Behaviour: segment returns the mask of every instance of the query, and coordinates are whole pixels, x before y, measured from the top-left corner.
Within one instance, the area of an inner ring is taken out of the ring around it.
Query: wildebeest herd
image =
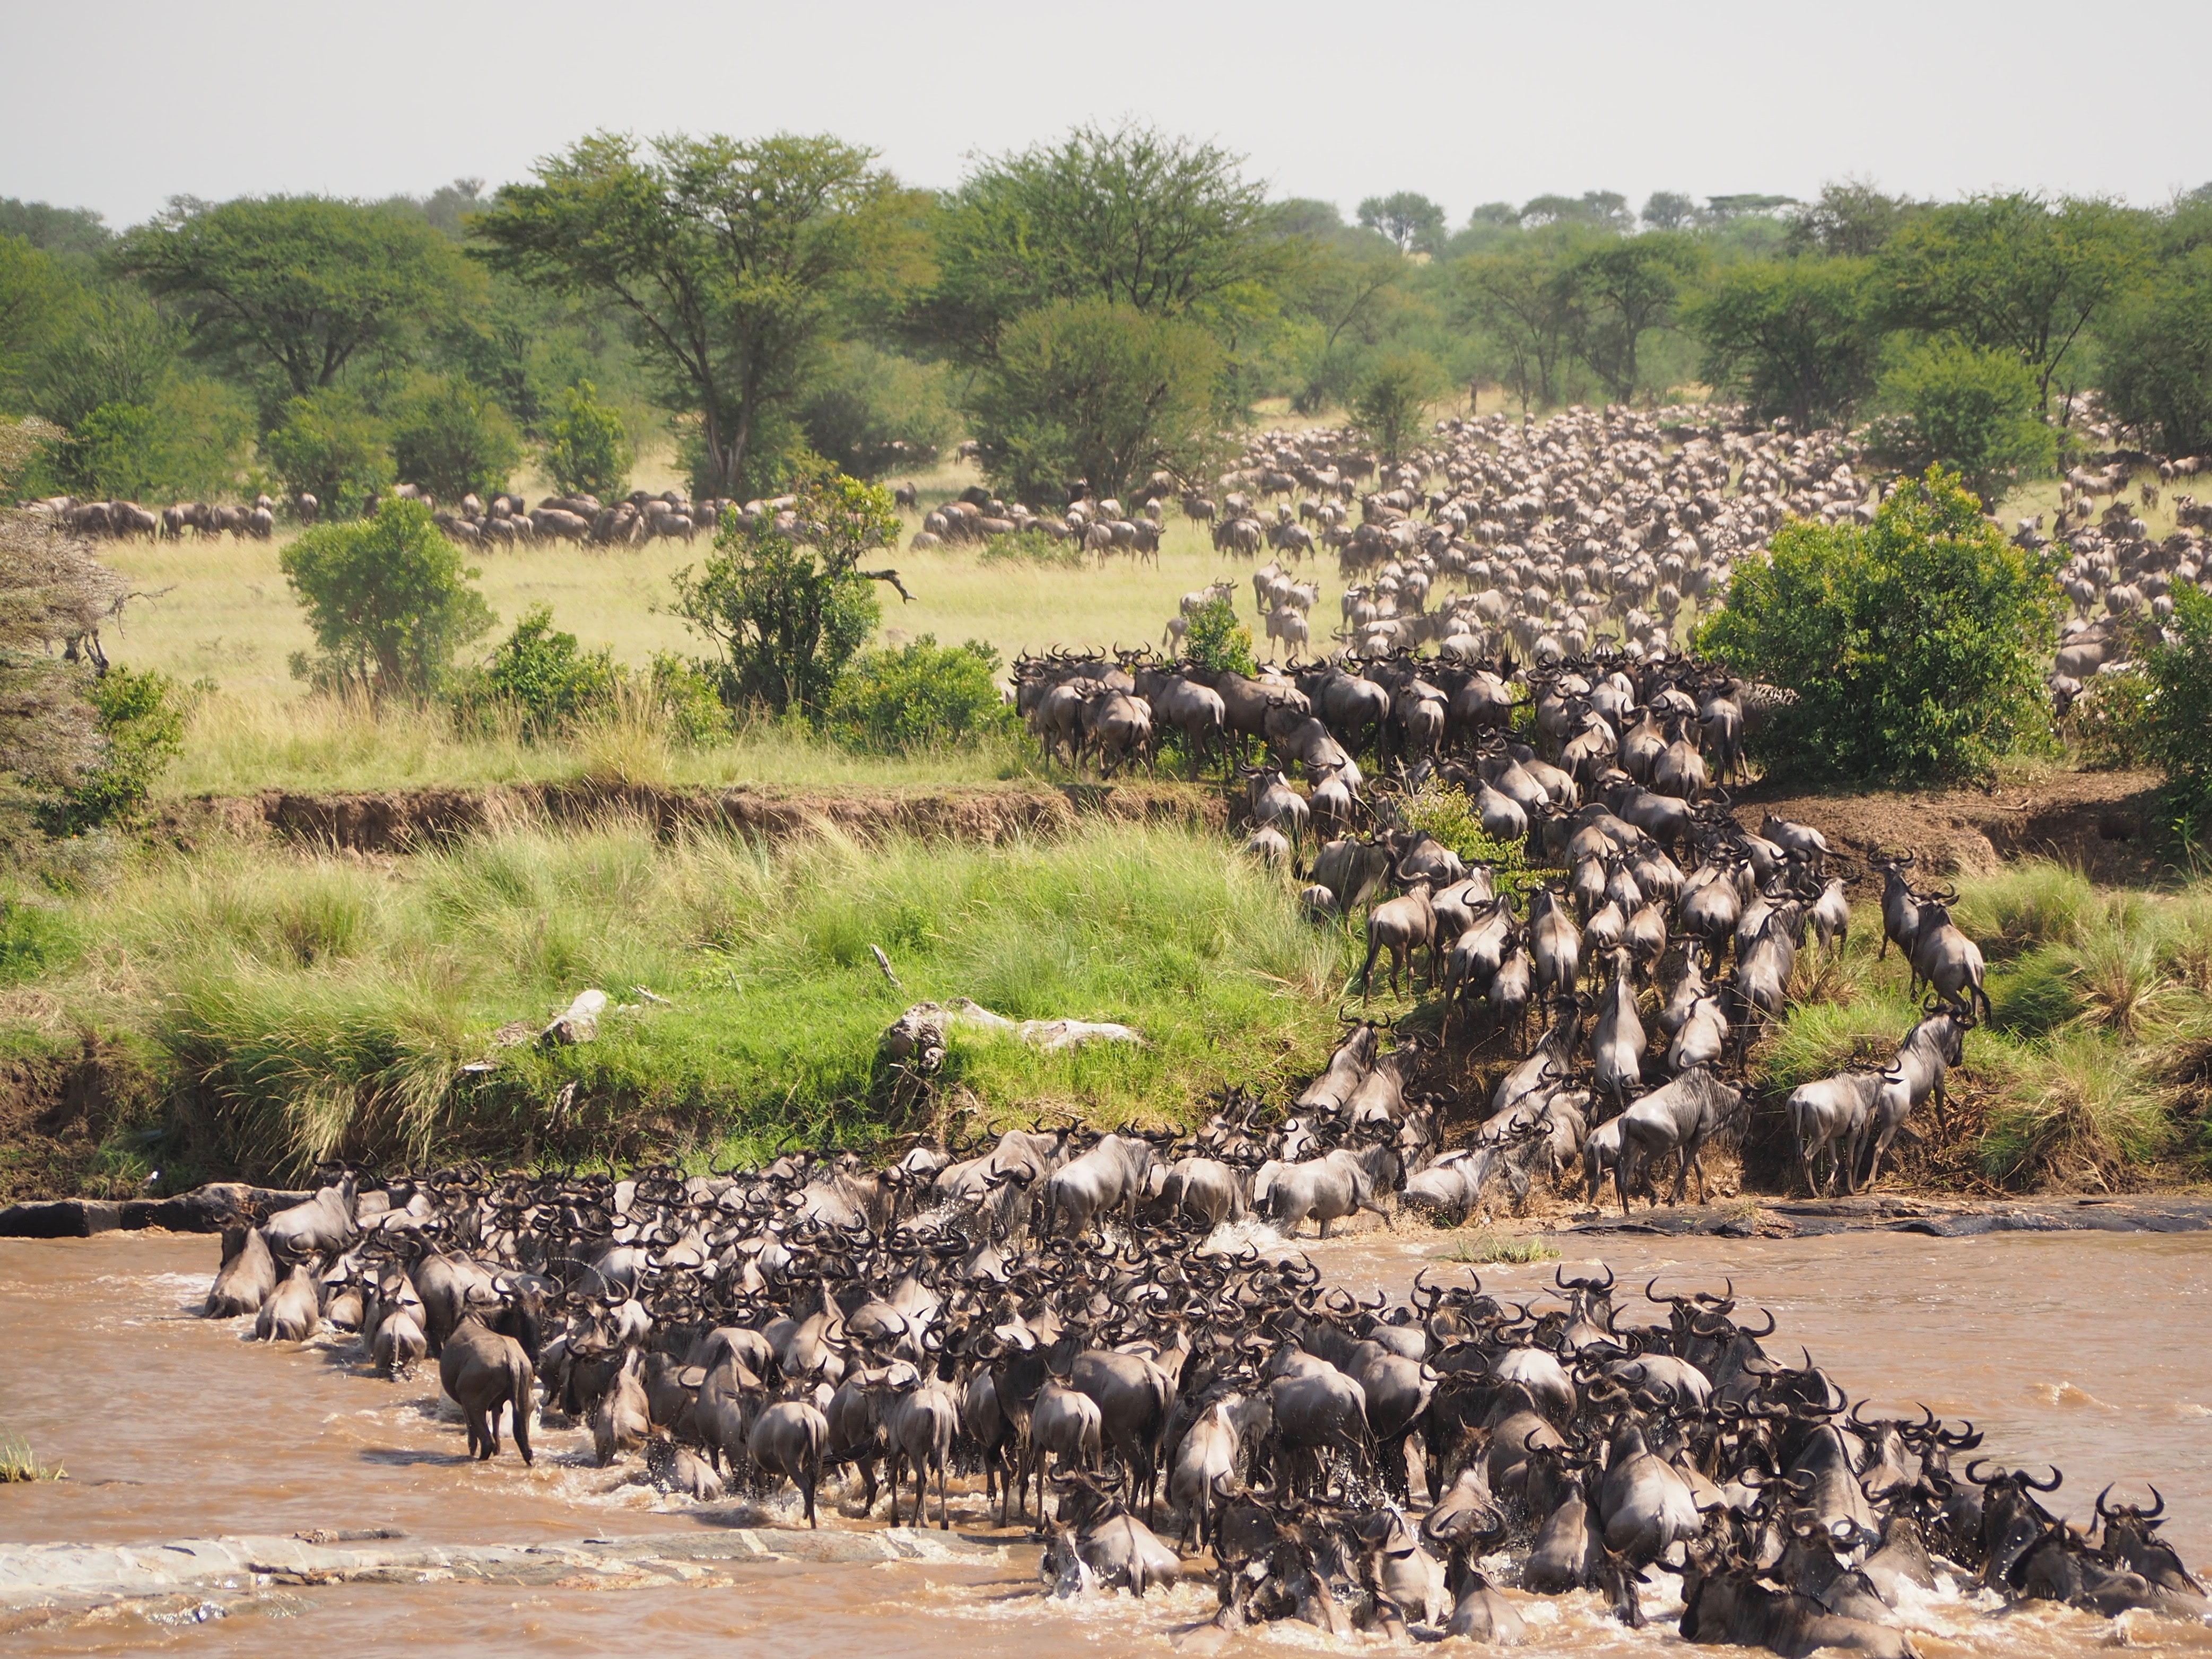
[[[1732,1288],[1620,1292],[1609,1273],[1556,1279],[1551,1306],[1419,1275],[1407,1300],[1354,1300],[1279,1242],[1217,1229],[1241,1207],[1235,1169],[1256,1164],[1259,1191],[1346,1152],[1379,1069],[1366,1027],[1310,1088],[1302,1116],[1263,1136],[1229,1109],[1194,1137],[1018,1129],[961,1152],[919,1144],[885,1168],[844,1156],[790,1155],[754,1171],[588,1175],[455,1169],[376,1183],[344,1173],[302,1203],[229,1234],[207,1314],[256,1316],[258,1334],[291,1340],[336,1326],[387,1375],[434,1361],[478,1459],[498,1455],[502,1413],[526,1461],[539,1412],[589,1425],[599,1464],[635,1456],[656,1486],[705,1500],[791,1484],[811,1526],[833,1473],[850,1471],[859,1509],[918,1525],[949,1526],[951,1478],[981,1479],[980,1523],[1033,1521],[1045,1540],[1042,1573],[1060,1593],[1211,1576],[1218,1609],[1181,1639],[1204,1649],[1249,1622],[1297,1619],[1331,1634],[1429,1629],[1505,1644],[1523,1635],[1525,1599],[1589,1588],[1631,1626],[1664,1573],[1679,1576],[1683,1636],[1801,1655],[1825,1646],[1883,1655],[1917,1651],[1900,1620],[1944,1575],[2007,1598],[2198,1618],[2212,1608],[2158,1529],[2162,1509],[2099,1498],[2089,1529],[2055,1518],[2040,1500],[2059,1480],[1988,1462],[1972,1425],[1869,1414],[1808,1358],[1795,1366],[1767,1352],[1774,1320],[1741,1317]],[[1351,1155],[1376,1193],[1388,1178],[1381,1139]]]

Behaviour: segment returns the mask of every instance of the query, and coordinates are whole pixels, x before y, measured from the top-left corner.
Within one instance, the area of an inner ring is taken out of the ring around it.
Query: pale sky
[[[342,7],[310,0],[0,0],[0,194],[99,209],[118,227],[145,217],[172,195],[425,193],[459,175],[506,181],[585,131],[828,131],[874,148],[901,178],[924,186],[957,183],[966,157],[1054,137],[1076,122],[1138,119],[1224,144],[1277,194],[1323,198],[1350,211],[1362,196],[1412,188],[1438,199],[1457,227],[1477,202],[1613,188],[1638,204],[1653,190],[1805,196],[1847,174],[1923,197],[2003,187],[2118,195],[2146,205],[2212,179],[2212,2],[2144,0],[2119,10],[2033,0],[1863,0],[1862,3],[1028,3],[645,0],[631,5],[397,1]]]

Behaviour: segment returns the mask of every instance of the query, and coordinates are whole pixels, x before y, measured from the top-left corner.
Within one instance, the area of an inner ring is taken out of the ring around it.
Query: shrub
[[[2150,678],[2138,666],[2118,672],[2094,674],[2069,708],[2063,724],[2082,763],[2092,768],[2130,768],[2153,764],[2154,687]]]
[[[617,410],[598,401],[594,385],[586,379],[568,388],[561,394],[558,410],[549,425],[543,464],[563,494],[588,493],[605,500],[625,495],[635,453],[626,426]]]
[[[609,651],[584,652],[574,635],[553,629],[550,606],[532,605],[492,653],[477,688],[482,695],[512,708],[520,715],[526,736],[543,737],[562,730],[609,700],[622,676]]]
[[[1539,878],[1528,866],[1523,845],[1493,839],[1484,829],[1466,793],[1461,788],[1431,781],[1405,803],[1402,814],[1408,828],[1425,831],[1469,864],[1480,863],[1491,866],[1495,890],[1522,896],[1539,884]]]
[[[1227,599],[1215,599],[1192,613],[1184,642],[1184,653],[1194,664],[1210,672],[1229,672],[1249,677],[1258,672],[1249,629],[1238,621],[1233,606]]]
[[[386,488],[395,477],[385,427],[349,392],[331,387],[287,404],[283,421],[261,441],[264,457],[289,494],[309,493],[316,496],[325,518],[346,518],[358,514],[367,497]]]
[[[2212,597],[2189,583],[2179,583],[2172,592],[2173,609],[2166,637],[2145,650],[2141,661],[2150,687],[2145,700],[2151,712],[2142,744],[2148,755],[2166,775],[2167,803],[2177,838],[2193,847],[2212,831],[2212,749],[2206,734],[2212,732]]]
[[[1983,349],[1956,341],[1936,341],[1911,348],[1881,381],[1877,394],[1891,412],[1875,426],[1874,447],[1881,459],[1915,473],[1937,465],[1955,471],[1987,509],[1993,510],[2004,494],[2025,478],[2048,474],[2055,460],[2055,436],[2041,416],[2040,395],[2035,375],[2014,352]]]
[[[140,821],[159,775],[183,749],[184,714],[178,683],[157,671],[138,671],[116,665],[93,680],[88,692],[100,733],[100,754],[88,771],[64,789],[45,818],[52,832],[73,836],[106,826],[126,827]]]
[[[505,489],[510,475],[521,459],[520,438],[509,415],[488,392],[456,375],[420,378],[398,402],[392,437],[392,453],[398,474],[444,501],[456,501],[468,494],[485,496]]]
[[[1805,779],[1875,780],[1901,783],[1987,776],[1997,757],[2043,719],[2040,675],[2052,647],[2063,601],[2048,571],[1990,524],[1955,477],[1931,468],[1925,477],[1900,483],[1868,527],[1791,521],[1775,536],[1770,557],[1738,565],[1723,611],[1698,629],[1698,646],[1739,672],[1794,690],[1796,701],[1779,708],[1753,745],[1777,773]]]
[[[796,527],[787,533],[765,515],[750,528],[731,518],[717,539],[715,554],[696,574],[689,566],[675,576],[676,612],[720,647],[721,660],[700,666],[719,678],[723,702],[731,708],[757,704],[775,714],[798,713],[818,720],[840,676],[874,630],[879,613],[872,589],[876,580],[896,580],[896,573],[859,570],[859,558],[892,542],[900,526],[889,491],[846,477],[817,461],[804,468],[797,481]]]
[[[1349,407],[1353,419],[1388,463],[1396,464],[1425,434],[1426,404],[1439,394],[1445,382],[1443,372],[1432,359],[1418,352],[1398,352],[1385,356],[1356,384]]]
[[[701,747],[730,735],[730,714],[721,702],[714,679],[674,653],[656,652],[647,677],[652,696],[671,735],[684,747]]]
[[[432,525],[429,507],[417,500],[386,500],[374,520],[363,524],[318,526],[284,549],[280,558],[288,582],[304,607],[322,654],[319,664],[295,655],[295,673],[334,687],[356,686],[374,693],[428,694],[441,688],[456,653],[489,630],[495,617],[471,583],[479,572],[463,565],[459,550]]]
[[[827,726],[830,736],[846,748],[861,752],[910,753],[930,747],[961,744],[1012,730],[1018,722],[994,680],[1000,660],[993,647],[972,640],[958,647],[939,647],[933,635],[926,634],[900,647],[866,650],[843,672],[829,703]]]

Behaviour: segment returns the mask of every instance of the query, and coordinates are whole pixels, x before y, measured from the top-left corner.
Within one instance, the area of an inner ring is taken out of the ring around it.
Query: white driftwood
[[[609,1000],[605,992],[595,988],[580,992],[568,1008],[544,1029],[540,1041],[550,1045],[586,1042],[596,1039],[600,1018],[606,1009]]]
[[[962,997],[943,1005],[927,1001],[908,1008],[885,1031],[883,1046],[895,1061],[915,1064],[922,1071],[934,1071],[941,1065],[950,1030],[955,1027],[1008,1036],[1043,1051],[1057,1052],[1102,1042],[1140,1043],[1145,1040],[1136,1029],[1118,1024],[1064,1019],[1013,1021]]]

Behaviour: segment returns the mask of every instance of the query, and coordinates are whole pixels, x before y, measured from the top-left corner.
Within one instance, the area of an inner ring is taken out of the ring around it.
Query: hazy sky
[[[1861,4],[1703,3],[758,3],[733,0],[605,4],[228,0],[0,0],[0,194],[97,208],[118,226],[147,216],[173,194],[426,192],[458,175],[504,181],[586,131],[829,131],[871,146],[911,183],[955,184],[968,156],[1050,138],[1077,121],[1137,118],[1224,143],[1279,194],[1323,197],[1350,210],[1362,195],[1415,188],[1443,202],[1456,226],[1477,202],[1591,189],[1805,195],[1845,174],[1932,197],[2000,186],[2119,194],[2144,204],[2212,179],[2212,102],[2205,90],[2212,0],[2142,0],[2120,12],[2033,0],[1864,0]]]

